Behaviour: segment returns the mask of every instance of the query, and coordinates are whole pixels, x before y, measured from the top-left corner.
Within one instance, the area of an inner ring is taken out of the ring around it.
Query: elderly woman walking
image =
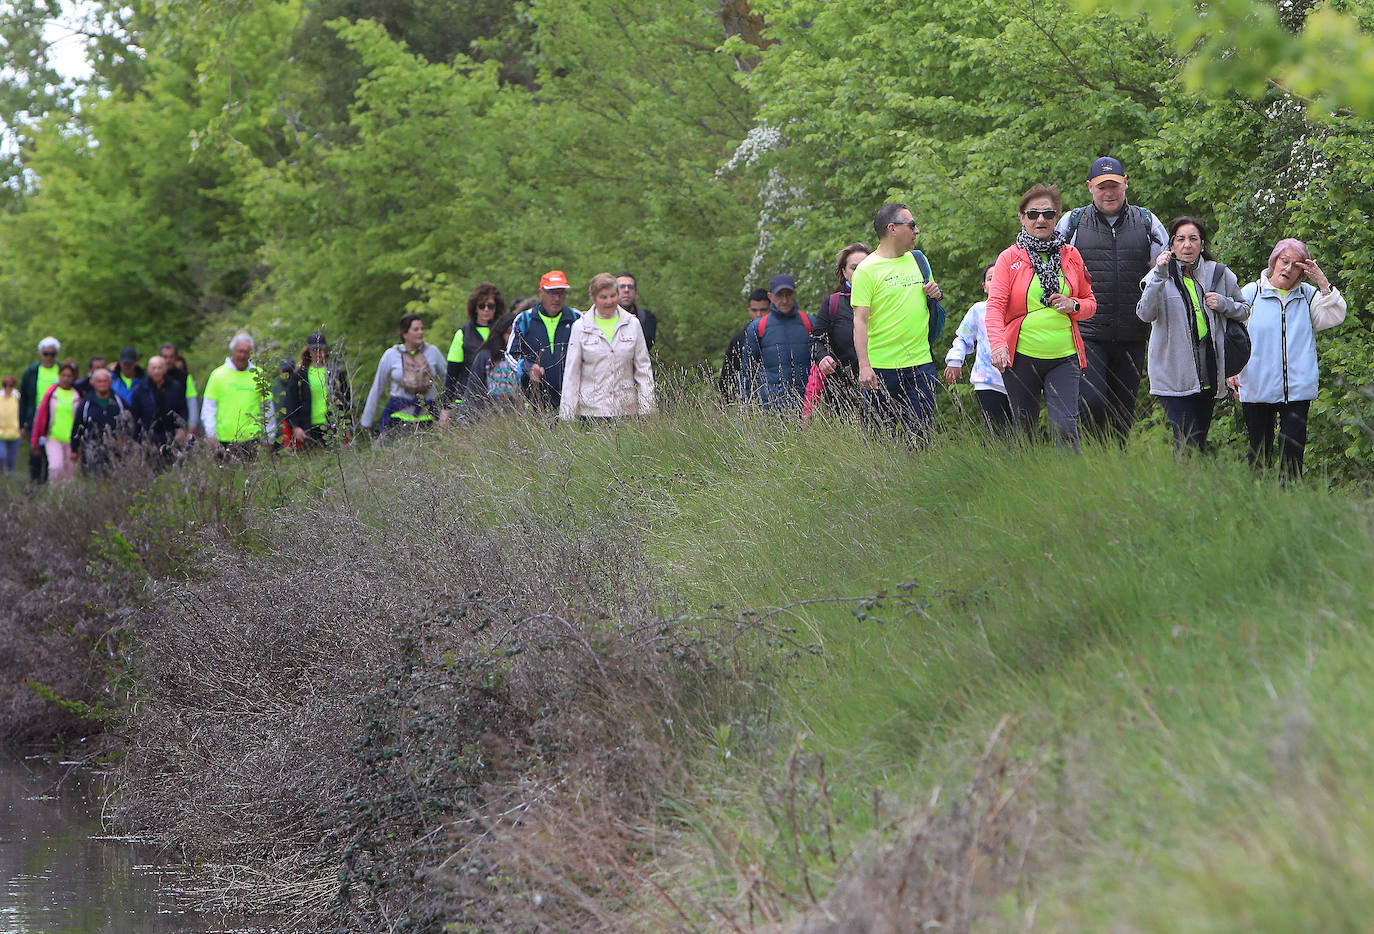
[[[594,306],[574,322],[569,339],[567,361],[564,369],[559,415],[563,419],[585,418],[600,419],[631,415],[646,415],[655,411],[655,385],[645,337],[638,319],[619,306],[616,278],[607,273],[600,273],[591,280],[588,292]]]

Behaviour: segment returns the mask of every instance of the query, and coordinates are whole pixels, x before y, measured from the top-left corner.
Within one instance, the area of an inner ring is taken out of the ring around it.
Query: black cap
[[[279,366],[279,371],[294,371],[295,367],[295,363],[289,359],[283,359]]]
[[[323,333],[317,331],[309,334],[306,339],[306,347],[311,350],[322,349],[328,349],[328,344]]]
[[[122,365],[126,363],[131,364],[137,363],[138,359],[138,355],[136,349],[132,346],[126,346],[121,351],[119,357],[119,361]]]

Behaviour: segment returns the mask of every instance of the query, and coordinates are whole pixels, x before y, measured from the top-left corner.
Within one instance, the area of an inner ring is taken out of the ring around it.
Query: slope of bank
[[[680,402],[669,417],[599,431],[498,420],[461,435],[226,471],[203,466],[159,480],[153,496],[118,520],[103,552],[144,596],[121,656],[133,694],[119,803],[122,822],[207,861],[219,897],[358,930],[761,929],[1041,929],[1352,930],[1366,914],[1371,691],[1369,508],[1357,495],[1279,486],[1224,458],[1179,461],[1150,439],[1077,457],[989,446],[972,434],[920,451],[865,440],[845,425],[788,426]]]

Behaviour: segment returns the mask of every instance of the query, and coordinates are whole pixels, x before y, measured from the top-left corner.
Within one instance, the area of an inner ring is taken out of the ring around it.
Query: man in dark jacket
[[[733,335],[726,350],[718,380],[718,386],[723,402],[728,405],[739,401],[740,377],[745,339],[749,328],[769,311],[769,299],[767,290],[760,288],[753,291],[748,298],[748,311],[751,321]]]
[[[72,432],[72,448],[87,475],[101,475],[107,473],[113,457],[118,448],[129,440],[132,428],[129,408],[112,390],[112,377],[109,370],[101,368],[90,375],[90,391],[77,403]]]
[[[1063,215],[1056,230],[1078,249],[1091,276],[1093,293],[1097,301],[1097,314],[1079,325],[1086,353],[1086,367],[1080,387],[1080,418],[1087,431],[1126,442],[1134,422],[1138,389],[1144,368],[1150,328],[1135,315],[1141,293],[1141,279],[1150,271],[1154,260],[1169,245],[1166,229],[1149,211],[1126,202],[1128,179],[1120,162],[1112,157],[1099,157],[1090,167],[1087,184],[1093,202]]]
[[[652,312],[637,305],[638,292],[636,279],[630,272],[623,272],[616,277],[619,306],[639,319],[648,350],[652,351],[656,337],[657,322],[656,317]]]
[[[112,370],[114,392],[127,404],[131,403],[133,387],[140,380],[146,375],[144,369],[137,364],[138,358],[136,349],[132,346],[126,346],[121,350],[118,366]]]
[[[810,320],[796,307],[796,287],[791,275],[779,274],[770,279],[769,292],[770,308],[767,314],[746,328],[741,367],[741,401],[754,403],[773,411],[800,411],[810,368]]]
[[[131,405],[136,435],[143,445],[151,462],[158,466],[168,466],[175,457],[175,446],[184,442],[187,436],[188,410],[184,384],[172,376],[168,363],[161,355],[149,358],[146,376],[135,388]]]
[[[557,410],[560,404],[564,368],[572,326],[579,316],[576,308],[564,307],[569,286],[566,276],[561,270],[552,270],[540,278],[540,303],[524,312],[517,318],[513,327],[510,354],[521,362],[521,386],[537,406]]]
[[[73,387],[79,395],[84,397],[91,392],[91,377],[98,371],[107,369],[106,359],[101,356],[95,356],[90,358],[88,365],[87,375],[75,383]]]

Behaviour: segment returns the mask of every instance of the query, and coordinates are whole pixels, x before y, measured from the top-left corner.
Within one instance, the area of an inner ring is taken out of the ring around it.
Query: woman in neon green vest
[[[58,382],[47,390],[36,410],[31,440],[32,448],[42,447],[47,459],[49,481],[62,483],[75,475],[77,466],[72,454],[71,442],[77,404],[79,397],[73,387],[77,376],[77,365],[69,359],[59,366]]]

